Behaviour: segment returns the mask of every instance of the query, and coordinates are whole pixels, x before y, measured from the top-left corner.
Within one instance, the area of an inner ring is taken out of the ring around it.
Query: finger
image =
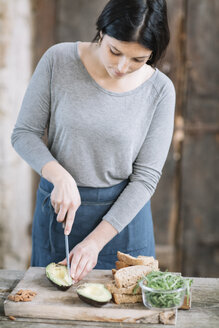
[[[75,277],[76,270],[81,258],[81,254],[80,256],[77,252],[76,254],[73,254],[73,256],[71,260],[71,275],[74,280],[76,280]]]
[[[55,208],[55,203],[51,200],[50,199],[52,207]]]
[[[60,265],[64,265],[67,266],[67,262],[66,257],[65,259],[57,263]],[[70,275],[72,274],[69,275],[73,278],[72,279],[73,284],[77,282],[77,281],[73,279],[74,278]]]
[[[57,221],[60,222],[64,221],[67,211],[67,207],[63,205],[61,205],[59,209],[59,211],[57,217]]]
[[[55,202],[54,210],[56,214],[58,214],[60,207],[60,205],[56,203]]]
[[[78,281],[80,276],[86,268],[86,267],[88,263],[89,259],[85,258],[86,257],[81,257],[80,262],[79,262],[77,267],[75,273],[74,277],[76,281]]]
[[[66,219],[66,221],[64,233],[67,235],[69,235],[71,231],[75,216],[76,211],[71,207],[68,211]]]
[[[67,259],[65,258],[61,261],[57,263],[60,264],[67,265]],[[69,259],[71,263],[71,261],[73,256],[73,252],[72,250],[69,254]]]
[[[79,281],[83,279],[93,268],[94,266],[93,267],[89,261],[88,261],[84,269],[81,273],[77,280]]]
[[[65,257],[65,259],[57,263],[63,265],[67,265],[67,261]]]

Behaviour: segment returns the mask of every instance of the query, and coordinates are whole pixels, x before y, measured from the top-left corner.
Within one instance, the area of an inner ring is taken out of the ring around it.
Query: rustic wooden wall
[[[218,16],[219,10],[219,3],[217,0],[213,1],[202,0],[198,1],[193,0],[189,0],[187,4],[187,16],[186,33],[187,37],[186,48],[187,63],[186,72],[186,98],[184,110],[185,130],[185,137],[183,145],[182,160],[182,169],[181,216],[183,220],[182,238],[184,242],[183,249],[183,267],[187,275],[216,276],[219,272],[219,204],[218,200],[219,192],[219,110],[218,106],[219,98],[219,69],[218,64],[219,44],[218,40],[219,24]]]
[[[169,76],[173,82],[176,90],[175,129],[173,139],[168,156],[167,160],[165,164],[162,176],[152,200],[152,208],[154,220],[155,235],[157,248],[157,255],[162,269],[168,269],[172,271],[182,271],[181,248],[179,244],[179,237],[181,222],[179,213],[180,209],[181,175],[182,145],[184,133],[180,126],[183,124],[183,107],[185,84],[185,7],[185,0],[167,0],[168,10],[168,16],[171,38],[169,46],[167,50],[166,55],[159,65],[159,69]]]
[[[51,46],[56,43],[56,23],[57,5],[56,0],[31,0],[32,9],[33,27],[34,25],[32,36],[33,40],[32,45],[33,61],[33,65],[32,70],[34,70],[40,58],[45,51]],[[32,188],[32,216],[34,213],[37,187],[39,182],[39,176],[34,170],[32,173],[33,177]],[[46,137],[44,137],[45,143],[46,141]]]
[[[219,276],[219,239],[218,223],[219,211],[217,199],[218,195],[218,178],[219,172],[218,153],[219,133],[218,90],[217,43],[219,3],[215,0],[167,0],[171,37],[171,41],[165,58],[158,67],[171,78],[175,86],[177,95],[175,126],[173,140],[161,180],[152,199],[152,207],[155,231],[157,256],[162,269],[177,270],[187,275],[200,276]],[[107,1],[97,0],[33,0],[35,16],[35,37],[34,50],[36,63],[41,55],[51,44],[64,41],[91,40],[95,33],[95,20],[101,9]]]
[[[156,234],[158,246],[158,255],[168,263],[169,267],[182,272],[186,275],[201,276],[219,276],[219,226],[218,221],[219,211],[217,199],[219,192],[218,178],[219,174],[219,112],[218,108],[219,86],[219,70],[217,64],[218,45],[217,38],[219,27],[217,16],[219,11],[219,2],[215,1],[177,0],[178,1],[167,0],[169,12],[170,29],[172,36],[170,45],[164,63],[159,67],[173,79],[177,95],[175,129],[172,145],[161,181],[152,200],[153,204]],[[163,240],[166,236],[165,247],[163,247]],[[156,225],[156,221],[164,223]],[[167,205],[164,201],[164,196],[167,200]]]

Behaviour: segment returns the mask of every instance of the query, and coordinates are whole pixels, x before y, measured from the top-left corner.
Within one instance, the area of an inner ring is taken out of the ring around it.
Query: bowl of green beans
[[[187,302],[189,302],[190,288],[192,281],[191,279],[186,279],[179,275],[168,272],[152,271],[146,276],[139,280],[138,284],[141,288],[142,292],[142,297],[144,305],[149,308],[158,310],[159,309],[166,310],[173,309],[181,307],[184,302],[185,295],[187,295]]]

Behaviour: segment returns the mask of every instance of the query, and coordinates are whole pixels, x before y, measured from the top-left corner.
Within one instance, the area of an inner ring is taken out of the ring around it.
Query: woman
[[[92,268],[107,269],[113,268],[118,250],[136,256],[140,255],[155,256],[153,225],[150,203],[150,199],[157,186],[169,149],[173,132],[175,97],[174,87],[170,79],[156,68],[156,64],[163,54],[169,42],[169,34],[165,0],[110,0],[97,20],[97,34],[93,42],[60,43],[48,49],[39,62],[28,87],[22,105],[12,136],[12,143],[15,149],[41,176],[37,194],[37,199],[33,225],[32,266],[45,266],[52,261],[66,264],[64,240],[64,234],[69,234],[71,270],[71,275],[75,281],[81,280]],[[41,139],[47,127],[48,145],[46,146]],[[66,224],[64,232],[62,226],[64,220]]]

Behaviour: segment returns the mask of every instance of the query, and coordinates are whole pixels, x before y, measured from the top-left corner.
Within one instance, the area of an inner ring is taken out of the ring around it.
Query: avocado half
[[[64,291],[71,287],[73,284],[72,278],[70,277],[69,276],[68,271],[66,266],[59,264],[54,263],[50,263],[50,264],[46,266],[46,275],[49,280],[59,289]]]
[[[84,283],[77,288],[77,294],[81,300],[87,303],[96,307],[100,307],[104,305],[109,302],[112,298],[112,295],[104,285],[105,284],[97,283]]]

